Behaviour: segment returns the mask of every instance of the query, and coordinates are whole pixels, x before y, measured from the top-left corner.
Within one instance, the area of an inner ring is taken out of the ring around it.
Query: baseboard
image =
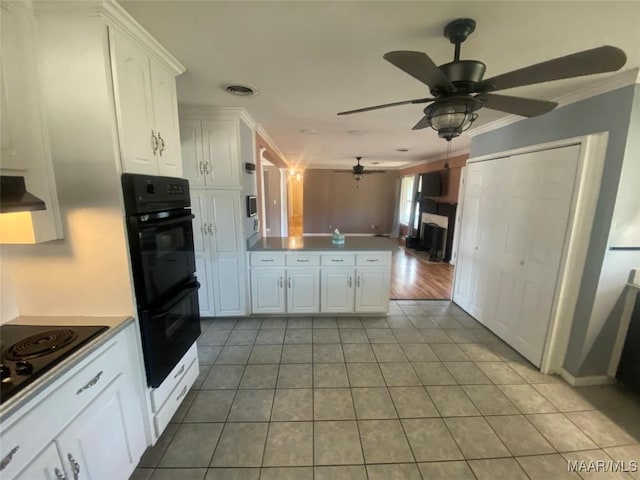
[[[615,383],[615,379],[607,375],[596,375],[580,376],[576,377],[571,374],[563,368],[561,368],[559,373],[562,378],[568,383],[573,386],[579,386],[602,385],[610,384]]]

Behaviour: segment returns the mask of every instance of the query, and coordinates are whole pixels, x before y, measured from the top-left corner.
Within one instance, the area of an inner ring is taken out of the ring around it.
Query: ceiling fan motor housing
[[[438,67],[443,72],[459,91],[466,93],[474,92],[477,84],[481,82],[487,66],[482,62],[474,60],[463,60],[447,63]],[[442,94],[444,92],[438,91],[434,92],[432,89],[431,93],[434,95]]]

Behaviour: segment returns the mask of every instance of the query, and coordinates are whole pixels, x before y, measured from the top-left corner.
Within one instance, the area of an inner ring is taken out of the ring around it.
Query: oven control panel
[[[126,213],[132,215],[190,207],[189,187],[188,180],[179,178],[124,173],[122,177],[123,194]]]

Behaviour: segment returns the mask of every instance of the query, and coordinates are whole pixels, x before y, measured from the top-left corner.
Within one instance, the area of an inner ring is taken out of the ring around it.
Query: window
[[[415,176],[411,175],[412,176],[406,176],[402,178],[401,190],[400,205],[400,214],[399,216],[401,224],[408,225],[410,220],[411,211],[411,207],[413,202],[413,188],[414,180]]]
[[[414,231],[419,232],[421,219],[419,218],[420,216],[420,202],[419,198],[415,198],[415,202],[414,227]],[[418,176],[419,180],[417,191],[418,193],[422,191],[422,175]]]

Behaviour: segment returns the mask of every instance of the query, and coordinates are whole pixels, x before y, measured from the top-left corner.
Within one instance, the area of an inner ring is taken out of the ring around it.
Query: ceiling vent
[[[229,93],[238,96],[247,96],[256,95],[260,92],[256,88],[245,84],[225,84],[225,90]]]

